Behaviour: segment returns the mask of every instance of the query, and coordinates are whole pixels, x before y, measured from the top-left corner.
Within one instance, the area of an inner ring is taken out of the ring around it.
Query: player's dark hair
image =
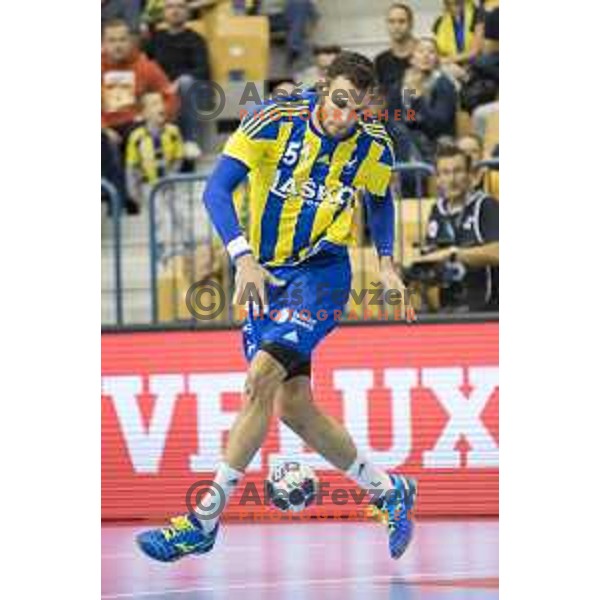
[[[121,18],[110,18],[106,22],[102,24],[102,37],[109,28],[125,27],[131,34],[131,29],[129,23],[125,20]]]
[[[439,144],[436,152],[435,162],[437,167],[440,160],[447,158],[453,158],[457,156],[462,156],[465,160],[467,171],[471,171],[472,164],[471,157],[454,143],[443,143]]]
[[[327,70],[327,76],[330,81],[338,77],[346,77],[358,90],[366,90],[372,88],[375,83],[375,74],[373,62],[363,55],[353,52],[343,51],[334,60]]]
[[[319,46],[314,46],[313,51],[313,56],[318,56],[324,54],[328,54],[326,55],[333,54],[338,55],[342,53],[342,48],[338,45],[321,45]]]
[[[401,2],[394,2],[389,8],[388,13],[395,9],[400,9],[404,10],[407,15],[409,22],[410,26],[412,27],[414,23],[414,12],[411,6],[405,3]]]

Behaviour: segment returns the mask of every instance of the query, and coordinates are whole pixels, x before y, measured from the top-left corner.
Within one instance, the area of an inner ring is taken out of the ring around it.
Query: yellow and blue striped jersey
[[[360,192],[367,192],[376,198],[384,198],[389,186],[394,160],[392,143],[382,124],[359,121],[347,137],[336,139],[320,133],[308,116],[317,103],[317,95],[310,95],[282,105],[271,104],[247,116],[225,146],[224,154],[240,161],[249,168],[249,242],[254,254],[262,264],[273,266],[297,263],[318,251],[325,241],[342,247],[351,244],[354,238],[353,219]]]
[[[157,136],[153,135],[149,128],[144,124],[135,129],[130,135],[127,142],[125,162],[127,167],[140,169],[146,183],[153,183],[168,173],[176,161],[182,160],[184,156],[184,145],[179,128],[175,125],[167,123]]]

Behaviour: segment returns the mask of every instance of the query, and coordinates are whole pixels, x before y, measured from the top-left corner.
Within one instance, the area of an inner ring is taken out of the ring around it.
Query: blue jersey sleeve
[[[250,251],[247,247],[242,248],[239,244],[235,244],[236,240],[243,239],[242,231],[236,211],[233,199],[233,192],[246,177],[248,172],[248,166],[236,159],[228,156],[221,156],[213,172],[208,181],[203,198],[210,217],[221,239],[234,259]],[[232,250],[231,246],[232,242],[239,247]]]
[[[389,187],[384,197],[377,197],[367,194],[365,201],[367,216],[367,221],[370,227],[371,235],[378,252],[379,256],[393,256],[394,236],[395,208]]]

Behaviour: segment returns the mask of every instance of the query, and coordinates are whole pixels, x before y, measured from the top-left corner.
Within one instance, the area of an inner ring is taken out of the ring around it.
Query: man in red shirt
[[[129,27],[125,21],[118,19],[107,22],[104,26],[101,76],[102,98],[102,127],[112,142],[122,145],[123,139],[141,118],[141,99],[147,92],[158,92],[163,96],[169,120],[174,117],[177,109],[177,101],[167,77],[159,65],[150,59],[137,48]]]
[[[103,43],[101,69],[101,83],[102,103],[101,107],[103,172],[103,176],[116,186],[123,197],[125,193],[122,155],[128,135],[142,120],[142,97],[149,92],[159,92],[164,100],[168,119],[174,118],[178,106],[176,98],[167,77],[159,65],[150,59],[138,49],[128,23],[121,19],[113,19],[105,23],[103,30]],[[129,214],[135,214],[140,210],[131,198],[122,198]]]

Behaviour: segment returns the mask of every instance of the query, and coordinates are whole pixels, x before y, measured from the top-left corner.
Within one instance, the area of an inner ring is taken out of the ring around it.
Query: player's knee
[[[247,401],[251,403],[257,403],[262,405],[271,407],[273,403],[273,399],[276,388],[278,382],[271,375],[259,371],[259,370],[251,368],[248,373],[246,379],[244,389]]]
[[[251,403],[265,402],[266,398],[264,391],[266,383],[265,377],[251,371],[247,375],[244,387],[244,390],[247,401]]]

